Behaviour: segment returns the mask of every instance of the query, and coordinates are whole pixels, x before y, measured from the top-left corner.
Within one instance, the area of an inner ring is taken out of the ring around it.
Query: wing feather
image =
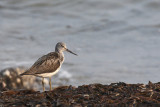
[[[24,75],[28,75],[33,74],[33,75],[45,73],[50,73],[57,70],[60,66],[60,60],[59,56],[60,57],[58,53],[54,52],[52,52],[48,54],[43,56],[36,61],[31,67],[31,68],[27,70],[24,74]]]

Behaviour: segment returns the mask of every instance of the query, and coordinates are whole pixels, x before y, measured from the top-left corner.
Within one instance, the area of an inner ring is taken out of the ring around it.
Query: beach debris
[[[153,83],[151,84],[149,83],[145,85],[143,84],[128,84],[121,82],[117,83],[113,83],[109,85],[96,84],[84,85],[76,87],[69,85],[71,86],[60,86],[51,91],[47,91],[43,92],[31,90],[10,90],[2,91],[0,94],[0,105],[5,106],[24,106],[22,107],[29,106],[50,106],[55,107],[59,106],[84,107],[95,107],[99,106],[102,107],[111,106],[118,107],[122,106],[127,107],[145,107],[143,106],[147,107],[149,106],[156,107],[160,106],[160,82],[158,83]]]

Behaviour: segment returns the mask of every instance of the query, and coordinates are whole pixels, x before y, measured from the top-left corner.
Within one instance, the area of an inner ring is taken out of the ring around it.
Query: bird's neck
[[[64,56],[63,51],[61,51],[57,49],[54,51],[56,52],[60,55],[60,59],[62,62],[62,64],[64,60]]]
[[[56,48],[55,51],[56,52],[60,54],[63,54],[63,51],[59,49]]]

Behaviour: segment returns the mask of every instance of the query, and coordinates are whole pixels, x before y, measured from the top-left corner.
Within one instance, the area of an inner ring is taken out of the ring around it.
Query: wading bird
[[[68,49],[67,48],[65,43],[60,42],[58,43],[57,43],[55,48],[55,52],[51,52],[46,55],[43,56],[38,59],[27,71],[19,75],[22,75],[20,76],[25,75],[32,75],[37,76],[42,78],[42,81],[43,91],[45,91],[44,82],[44,78],[49,77],[49,80],[50,90],[52,90],[51,81],[51,77],[57,73],[59,71],[64,60],[64,56],[63,51],[66,51],[71,53],[75,55],[78,55],[74,53]]]

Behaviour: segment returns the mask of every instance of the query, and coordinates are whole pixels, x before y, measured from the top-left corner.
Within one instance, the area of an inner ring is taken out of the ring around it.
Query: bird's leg
[[[44,82],[44,78],[42,78],[42,81],[43,91],[45,91]]]
[[[52,90],[51,78],[50,76],[49,79],[50,91]]]

